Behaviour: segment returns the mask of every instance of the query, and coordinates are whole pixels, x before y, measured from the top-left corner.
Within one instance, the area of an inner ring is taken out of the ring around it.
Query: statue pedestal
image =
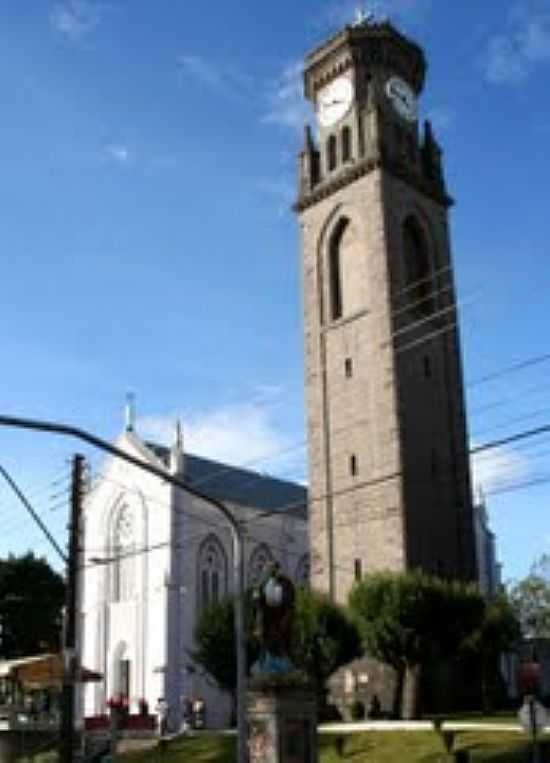
[[[252,690],[247,693],[247,706],[249,763],[318,763],[317,745],[317,709],[315,696],[308,690],[282,687],[276,690]]]

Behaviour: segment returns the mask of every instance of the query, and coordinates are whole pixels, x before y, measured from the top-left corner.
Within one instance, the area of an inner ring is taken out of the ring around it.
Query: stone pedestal
[[[255,690],[247,692],[247,701],[249,763],[318,763],[317,743],[317,709],[315,696],[306,690],[290,688],[281,688],[276,690],[259,691]]]

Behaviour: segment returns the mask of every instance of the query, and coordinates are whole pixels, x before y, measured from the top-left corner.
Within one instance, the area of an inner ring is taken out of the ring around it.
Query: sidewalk
[[[431,731],[436,729],[434,721],[362,721],[360,722],[338,723],[323,724],[318,727],[318,733],[333,733],[340,734],[373,731]],[[441,730],[452,731],[496,731],[525,733],[519,723],[493,723],[469,721],[444,721],[441,725]],[[550,726],[546,726],[544,733],[550,733]]]

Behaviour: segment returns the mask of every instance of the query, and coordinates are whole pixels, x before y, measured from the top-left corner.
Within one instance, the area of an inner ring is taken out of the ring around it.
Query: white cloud
[[[246,99],[253,103],[257,103],[257,92],[265,91],[262,122],[280,125],[294,129],[302,130],[304,125],[312,115],[311,106],[304,100],[302,78],[303,66],[301,62],[294,62],[286,67],[270,82],[257,81],[250,75],[232,66],[226,62],[222,65],[195,54],[186,53],[179,56],[178,61],[181,76],[194,81],[206,88],[231,98]]]
[[[223,83],[222,71],[212,63],[199,56],[190,54],[180,55],[178,60],[183,74],[211,88],[218,89]]]
[[[528,458],[516,451],[501,448],[473,455],[471,464],[474,489],[476,493],[481,492],[487,494],[514,484],[527,478],[531,472],[531,466]]]
[[[101,6],[89,0],[65,0],[65,2],[58,2],[54,4],[50,14],[50,24],[53,30],[73,43],[77,43],[81,41],[97,28],[101,20]]]
[[[498,84],[513,84],[523,81],[534,69],[537,65],[550,62],[550,6],[546,0],[521,0],[512,7],[505,21],[504,28],[487,40],[483,63],[486,79],[490,82]]]
[[[182,415],[185,451],[237,466],[248,466],[253,469],[294,479],[303,479],[305,471],[305,444],[292,441],[279,427],[272,406],[265,403],[265,398],[262,392],[260,396],[248,402]],[[174,422],[177,417],[161,416],[144,417],[138,420],[137,429],[141,434],[158,442],[168,445],[172,443],[174,435]]]
[[[268,89],[268,94],[267,98],[268,104],[266,111],[262,118],[262,122],[274,124],[302,131],[306,122],[311,121],[312,115],[312,108],[305,99],[303,93],[303,65],[301,61],[297,61],[285,66],[280,74]]]
[[[230,98],[247,96],[253,83],[253,78],[226,62],[222,65],[212,60],[208,60],[201,56],[189,53],[179,55],[178,62],[181,76],[194,81],[208,89],[221,92]]]
[[[513,40],[504,35],[495,35],[487,42],[485,72],[486,78],[489,82],[496,83],[516,83],[521,81],[527,76],[527,67],[526,62],[519,54]]]
[[[107,145],[104,150],[105,156],[107,159],[121,165],[126,165],[131,162],[133,157],[128,147],[123,144],[118,143]]]

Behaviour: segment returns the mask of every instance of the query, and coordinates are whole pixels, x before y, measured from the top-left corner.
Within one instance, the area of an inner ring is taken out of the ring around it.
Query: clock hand
[[[331,101],[323,101],[321,102],[321,106],[325,108],[329,108],[333,106],[342,103],[344,101],[335,99]]]

